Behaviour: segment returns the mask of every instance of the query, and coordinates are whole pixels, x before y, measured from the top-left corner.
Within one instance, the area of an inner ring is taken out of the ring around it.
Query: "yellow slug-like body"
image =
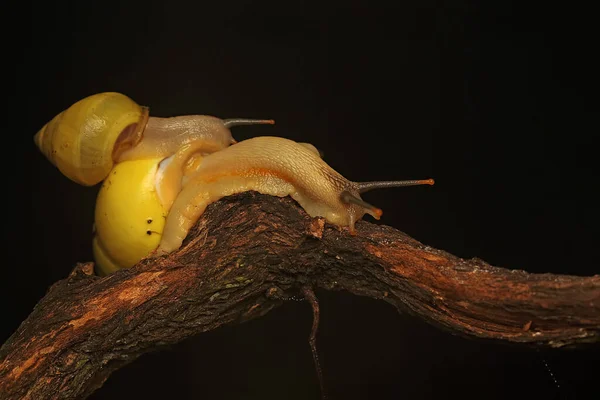
[[[138,136],[143,128],[148,117],[148,111],[145,107],[141,107],[128,97],[119,93],[108,92],[89,96],[79,101],[55,117],[48,123],[35,135],[34,140],[38,147],[48,159],[53,164],[68,178],[82,185],[91,186],[101,182],[108,174],[114,165],[116,156],[113,152],[120,137],[123,132],[133,137]]]
[[[278,137],[256,137],[233,145],[223,150],[204,157],[194,173],[189,178],[170,210],[157,254],[168,253],[180,247],[189,230],[204,211],[207,205],[225,196],[252,190],[265,194],[282,197],[289,195],[299,203],[309,215],[324,217],[328,222],[341,226],[348,226],[354,231],[354,223],[368,212],[378,219],[382,211],[372,208],[366,209],[362,206],[343,202],[339,194],[345,191],[360,199],[357,184],[350,182],[323,161],[313,146]]]

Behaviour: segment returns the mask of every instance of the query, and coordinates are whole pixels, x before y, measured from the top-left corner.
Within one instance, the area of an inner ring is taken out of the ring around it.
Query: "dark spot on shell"
[[[154,221],[150,218],[148,220],[147,218],[147,223],[150,224]]]
[[[148,230],[146,231],[147,235],[151,235],[152,234],[151,230]]]

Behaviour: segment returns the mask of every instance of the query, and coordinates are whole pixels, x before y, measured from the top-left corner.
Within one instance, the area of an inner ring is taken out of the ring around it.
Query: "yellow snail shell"
[[[36,144],[47,158],[53,164],[68,178],[82,185],[92,186],[102,181],[110,172],[118,155],[114,154],[113,149],[123,149],[125,146],[115,146],[120,137],[125,137],[132,142],[130,146],[135,145],[135,141],[140,138],[148,117],[148,109],[139,105],[123,94],[112,92],[106,92],[84,98],[56,116],[39,131],[34,138]]]

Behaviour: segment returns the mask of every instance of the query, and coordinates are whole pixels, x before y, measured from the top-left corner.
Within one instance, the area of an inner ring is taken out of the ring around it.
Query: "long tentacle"
[[[227,119],[223,120],[223,123],[226,128],[229,128],[237,126],[252,125],[268,124],[272,125],[275,124],[275,121],[271,119],[269,120],[244,119],[239,118],[234,118],[230,119]]]
[[[401,187],[413,186],[424,185],[434,185],[434,179],[427,179],[425,180],[414,180],[392,181],[385,181],[363,182],[358,182],[357,184],[359,193],[364,193],[371,190],[376,189],[386,188]]]

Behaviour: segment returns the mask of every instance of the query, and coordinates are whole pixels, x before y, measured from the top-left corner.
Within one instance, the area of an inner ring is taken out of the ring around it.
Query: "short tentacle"
[[[375,219],[379,220],[382,214],[382,210],[368,203],[356,196],[345,190],[340,195],[340,200],[344,203],[349,204],[353,204],[363,208],[365,212],[373,216]]]

